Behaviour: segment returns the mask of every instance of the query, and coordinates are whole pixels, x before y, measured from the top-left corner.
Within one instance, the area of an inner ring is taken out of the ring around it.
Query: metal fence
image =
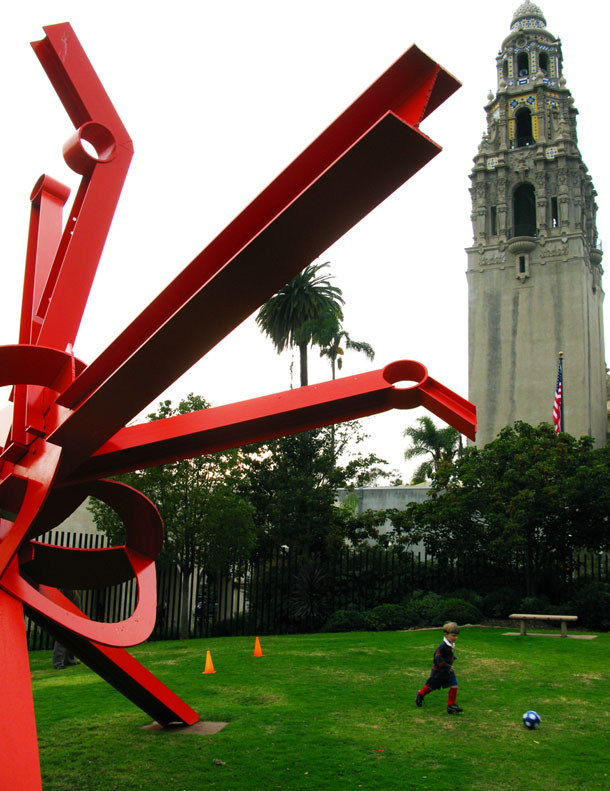
[[[416,589],[450,593],[459,588],[471,588],[483,593],[505,586],[523,591],[524,578],[523,563],[520,558],[498,561],[491,557],[461,558],[442,562],[426,555],[368,547],[357,550],[346,548],[330,559],[303,556],[291,551],[275,550],[265,556],[234,563],[220,572],[209,574],[202,567],[185,577],[177,567],[157,568],[157,617],[151,640],[233,635],[293,633],[315,629],[334,611],[351,607],[364,611],[383,603],[398,603]],[[538,574],[539,592],[556,599],[563,588],[577,580],[610,581],[608,554],[581,554],[565,562],[545,565]],[[78,591],[78,604],[85,614],[95,620],[114,622],[130,617],[137,601],[137,590],[134,580],[111,588]],[[98,549],[109,545],[103,535],[64,533],[55,531],[42,538],[45,542],[71,547]],[[52,639],[39,627],[26,617],[28,644],[31,649],[52,648]]]

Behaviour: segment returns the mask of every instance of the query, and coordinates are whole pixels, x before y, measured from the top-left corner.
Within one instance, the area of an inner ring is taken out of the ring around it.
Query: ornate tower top
[[[573,233],[584,243],[597,288],[601,277],[601,252],[597,243],[595,190],[578,148],[576,117],[578,113],[563,74],[563,59],[560,39],[546,29],[546,20],[539,6],[527,0],[513,14],[511,29],[496,57],[497,75],[497,92],[488,94],[486,107],[487,127],[475,158],[472,177],[474,215],[481,218],[475,225],[475,244],[499,243],[511,245],[510,238],[526,235],[539,244],[552,237]],[[482,220],[492,198],[490,219]]]
[[[468,252],[469,312],[469,369],[470,399],[477,404],[479,426],[476,443],[483,447],[504,427],[519,419],[535,425],[552,417],[549,395],[556,383],[558,351],[565,351],[564,377],[566,430],[575,435],[590,434],[602,445],[607,431],[606,383],[603,332],[602,250],[597,235],[595,190],[577,143],[577,109],[563,73],[561,40],[548,30],[541,8],[528,0],[519,5],[496,57],[497,89],[489,93],[485,107],[487,127],[476,154],[471,175],[473,243]]]
[[[557,144],[562,143],[567,155],[580,156],[577,146],[576,117],[578,113],[563,74],[563,58],[560,39],[547,30],[545,17],[540,8],[529,0],[525,0],[513,14],[510,32],[504,40],[496,57],[497,73],[497,90],[488,95],[486,108],[488,127],[481,144],[480,153],[487,155],[487,167],[494,167],[494,156],[524,148],[532,148],[530,159],[534,156],[533,148],[544,146],[543,155],[551,159],[558,153]]]
[[[534,87],[537,82],[553,88],[565,88],[565,80],[562,76],[562,56],[560,40],[546,29],[546,20],[540,8],[528,0],[517,8],[513,15],[510,32],[504,41],[496,59],[498,66],[498,91],[521,92],[524,86]]]
[[[527,0],[518,7],[513,16],[511,27],[512,31],[536,28],[546,28],[546,21],[540,8]]]

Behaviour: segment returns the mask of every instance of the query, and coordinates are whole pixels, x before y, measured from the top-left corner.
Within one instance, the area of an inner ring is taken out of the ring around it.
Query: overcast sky
[[[467,397],[467,322],[466,247],[471,244],[469,172],[486,123],[483,107],[489,90],[496,88],[495,59],[519,2],[437,0],[429,4],[407,0],[234,0],[178,0],[163,2],[29,0],[4,11],[4,33],[0,56],[3,92],[1,216],[2,220],[1,343],[16,343],[31,189],[44,172],[77,190],[78,178],[63,162],[60,149],[74,129],[28,43],[44,37],[42,26],[70,21],[134,142],[135,153],[74,350],[88,364],[253,198],[414,42],[461,81],[464,86],[422,124],[422,128],[444,151],[320,258],[328,261],[346,300],[344,326],[354,339],[370,342],[377,354],[373,364],[354,352],[345,356],[343,374],[350,375],[405,358],[422,361],[437,380]],[[610,240],[610,179],[607,166],[607,103],[599,88],[604,80],[610,15],[608,3],[549,0],[541,5],[549,31],[562,38],[565,76],[579,112],[579,145],[598,192],[598,231],[602,241]],[[219,405],[290,388],[290,353],[278,356],[250,318],[163,395],[176,402],[192,391]],[[366,419],[370,447],[408,476],[402,432],[422,412],[400,411]],[[310,383],[330,379],[330,368],[312,351]],[[549,420],[555,384],[549,382]],[[607,339],[610,320],[606,306]]]

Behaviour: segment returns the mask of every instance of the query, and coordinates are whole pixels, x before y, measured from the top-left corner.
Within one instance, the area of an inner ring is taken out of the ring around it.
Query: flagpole
[[[564,420],[565,412],[565,379],[563,367],[563,359],[564,355],[563,351],[559,351],[559,359],[562,371],[562,379],[561,386],[562,390],[561,397],[561,404],[560,427],[560,431],[563,432],[565,431],[565,418]]]

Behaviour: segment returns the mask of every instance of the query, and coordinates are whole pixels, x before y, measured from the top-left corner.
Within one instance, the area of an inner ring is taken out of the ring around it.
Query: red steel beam
[[[119,622],[99,622],[91,620],[79,612],[67,611],[62,605],[44,594],[42,586],[34,587],[22,576],[14,559],[4,571],[0,580],[0,587],[47,620],[73,633],[109,646],[122,647],[139,644],[147,639],[154,628],[156,613],[156,575],[154,561],[132,550],[126,549],[128,559],[138,583],[138,599],[133,614]]]
[[[40,791],[42,787],[41,781],[35,718],[26,634],[24,627],[24,613],[22,604],[0,588],[0,660],[2,667],[0,678],[0,697],[2,701],[3,713],[0,719],[0,742],[2,746],[2,759],[0,763],[0,788],[13,791]]]
[[[30,196],[31,210],[23,294],[19,340],[20,345],[33,343],[33,322],[38,310],[42,295],[54,261],[62,236],[63,208],[69,197],[70,188],[43,174],[37,182]]]
[[[160,724],[167,725],[180,723],[191,725],[199,720],[199,714],[182,700],[124,649],[107,646],[66,630],[37,611],[27,608],[28,615],[77,656],[101,677]],[[58,606],[77,617],[88,618],[75,605],[55,588],[41,586],[41,592]],[[5,785],[7,789],[15,786]]]
[[[124,428],[75,471],[65,483],[73,484],[261,441],[346,420],[351,420],[397,408],[413,408],[422,405],[473,440],[476,432],[476,413],[474,405],[431,378],[423,365],[415,361],[398,361],[376,371],[300,388],[220,407],[207,409]],[[416,382],[408,387],[397,387],[396,382]]]
[[[38,335],[40,320],[35,319],[43,291],[52,268],[62,235],[62,221],[63,207],[69,196],[69,188],[44,174],[37,182],[30,196],[31,208],[19,337],[19,344],[32,344]],[[13,392],[13,418],[10,441],[14,446],[7,454],[17,461],[33,437],[44,435],[42,408],[42,387],[31,385],[15,385]]]
[[[439,152],[440,148],[416,128],[428,111],[457,88],[459,83],[414,46],[351,106],[264,191],[163,291],[137,319],[92,363],[58,401],[74,411],[54,433],[51,440],[64,448],[60,476],[64,478],[87,458],[260,305]]]
[[[101,255],[133,153],[133,146],[127,132],[70,25],[66,23],[43,28],[47,37],[31,44],[77,131],[64,146],[64,157],[68,165],[83,177],[42,295],[35,317],[40,326],[35,342],[62,350],[74,343]],[[84,141],[90,143],[96,150],[95,156],[85,148]]]

